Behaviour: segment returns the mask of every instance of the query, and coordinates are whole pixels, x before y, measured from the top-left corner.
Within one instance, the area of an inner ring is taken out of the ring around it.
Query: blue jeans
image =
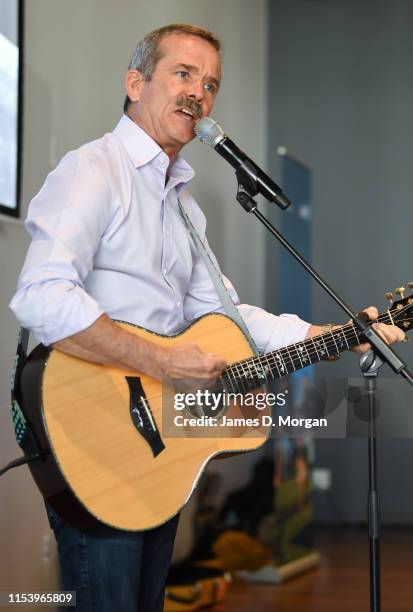
[[[165,582],[170,565],[179,515],[173,518],[162,526],[143,532],[131,532],[119,530],[103,525],[88,531],[79,531],[72,528],[62,521],[54,511],[47,504],[47,513],[57,541],[60,564],[62,589],[76,591],[77,603],[76,612],[162,612],[163,608]],[[71,608],[63,608],[67,612]]]

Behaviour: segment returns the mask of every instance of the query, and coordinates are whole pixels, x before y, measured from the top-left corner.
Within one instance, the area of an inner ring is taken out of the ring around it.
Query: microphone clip
[[[256,177],[256,168],[249,160],[245,160],[236,170],[236,174],[238,185],[236,199],[246,211],[250,213],[257,209],[257,202],[252,198],[259,193],[258,183]]]

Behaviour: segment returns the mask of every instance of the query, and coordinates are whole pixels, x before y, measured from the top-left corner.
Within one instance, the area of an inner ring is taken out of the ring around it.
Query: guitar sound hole
[[[196,385],[193,380],[191,385],[186,386],[192,390],[185,392],[185,400],[184,398],[185,407],[184,411],[188,417],[208,417],[219,418],[225,413],[227,409],[225,393],[224,389],[213,382],[208,388],[205,388],[205,381],[197,381]]]
[[[194,406],[189,406],[185,408],[184,412],[190,417],[199,417],[203,416],[208,417],[218,418],[225,414],[227,407],[223,405],[222,401],[221,404],[217,407],[206,405],[201,403]]]

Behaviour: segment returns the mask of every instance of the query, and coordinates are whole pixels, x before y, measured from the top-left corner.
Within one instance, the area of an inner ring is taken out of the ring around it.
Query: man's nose
[[[188,93],[189,96],[199,102],[203,99],[205,92],[205,90],[202,82],[197,80],[192,82]]]

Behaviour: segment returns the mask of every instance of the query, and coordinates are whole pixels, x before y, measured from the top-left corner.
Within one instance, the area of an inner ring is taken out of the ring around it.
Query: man
[[[27,225],[32,241],[11,307],[22,325],[28,327],[46,344],[85,359],[143,372],[160,380],[219,377],[226,364],[219,356],[203,353],[197,346],[161,347],[120,329],[111,319],[128,321],[163,334],[176,333],[204,313],[223,310],[211,279],[189,235],[178,208],[178,195],[183,198],[185,187],[195,173],[180,156],[181,148],[193,139],[196,120],[211,113],[221,80],[220,43],[211,32],[192,26],[173,25],[151,32],[137,45],[125,81],[127,96],[124,115],[113,132],[66,155],[30,204]],[[162,610],[163,590],[170,561],[177,522],[176,517],[161,527],[142,533],[123,532],[104,526],[92,532],[78,532],[65,524],[49,509],[49,517],[57,537],[64,589],[77,590],[78,610],[111,610],[156,612]],[[267,351],[322,333],[323,327],[309,324],[292,315],[274,316],[258,308],[243,304],[238,307],[259,349]],[[205,240],[205,218],[194,200],[185,192],[186,209],[201,238]],[[379,329],[389,342],[401,340],[404,334],[395,327],[380,325]],[[227,288],[238,305],[239,300],[231,284],[226,280]],[[375,319],[377,311],[370,307],[368,316]]]

